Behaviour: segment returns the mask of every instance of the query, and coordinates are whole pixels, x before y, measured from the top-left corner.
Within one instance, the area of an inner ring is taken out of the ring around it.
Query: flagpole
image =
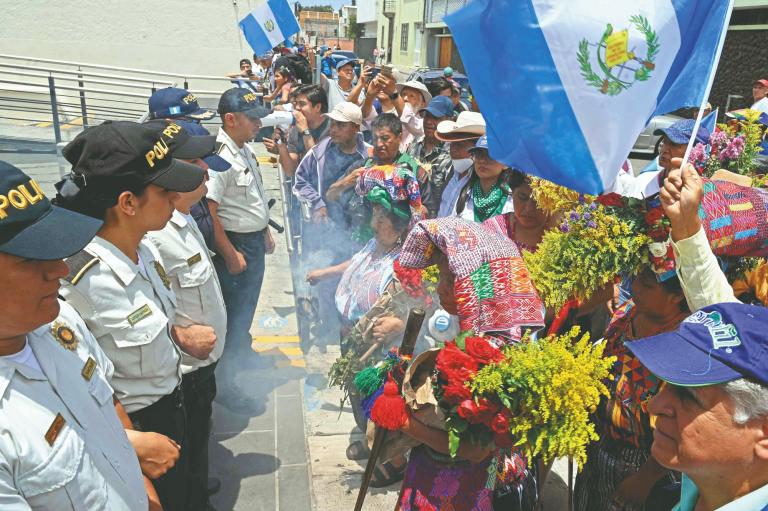
[[[725,22],[719,39],[714,64],[710,72],[705,90],[703,95],[702,102],[698,110],[693,129],[692,136],[688,143],[683,159],[683,165],[688,162],[689,157],[696,140],[696,135],[700,126],[703,116],[703,112],[709,97],[716,73],[727,32],[733,8],[734,0],[729,0],[728,12],[725,18]]]

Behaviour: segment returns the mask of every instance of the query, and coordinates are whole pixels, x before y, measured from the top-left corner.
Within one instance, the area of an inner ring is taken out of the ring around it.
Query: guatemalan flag
[[[270,0],[258,7],[241,20],[239,24],[246,40],[252,48],[255,54],[262,54],[274,48],[301,30],[297,21],[287,0]]]
[[[612,188],[619,170],[638,136],[653,115],[671,112],[682,107],[700,106],[708,93],[725,36],[733,0],[502,0],[472,0],[462,9],[445,18],[458,47],[474,93],[486,121],[491,156],[508,165],[584,193],[597,194]]]

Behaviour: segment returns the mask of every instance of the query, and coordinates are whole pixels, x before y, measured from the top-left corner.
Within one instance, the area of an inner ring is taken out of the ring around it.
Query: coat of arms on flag
[[[660,44],[657,36],[646,17],[639,15],[635,15],[629,18],[632,25],[645,39],[645,56],[641,57],[639,48],[633,47],[629,49],[629,28],[615,31],[613,25],[608,23],[598,43],[591,43],[586,39],[580,40],[577,58],[581,69],[581,73],[587,83],[596,88],[603,94],[616,95],[628,88],[636,81],[647,81],[655,67],[654,60],[660,50]],[[602,76],[598,75],[593,69],[590,57],[590,46],[593,50],[594,56],[599,68],[602,72]]]

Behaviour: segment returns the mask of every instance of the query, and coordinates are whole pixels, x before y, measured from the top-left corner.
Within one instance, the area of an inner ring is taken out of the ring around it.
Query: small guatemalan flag
[[[287,40],[291,36],[301,31],[300,27],[287,0],[269,0],[255,9],[240,21],[239,25],[247,41],[252,48],[255,54],[262,54],[272,49]]]

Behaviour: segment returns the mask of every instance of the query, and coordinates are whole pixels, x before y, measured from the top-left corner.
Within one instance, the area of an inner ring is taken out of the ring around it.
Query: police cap
[[[0,252],[24,258],[38,260],[54,260],[66,258],[80,251],[92,240],[102,223],[92,218],[54,206],[44,194],[36,181],[14,166],[6,162],[0,161]]]

